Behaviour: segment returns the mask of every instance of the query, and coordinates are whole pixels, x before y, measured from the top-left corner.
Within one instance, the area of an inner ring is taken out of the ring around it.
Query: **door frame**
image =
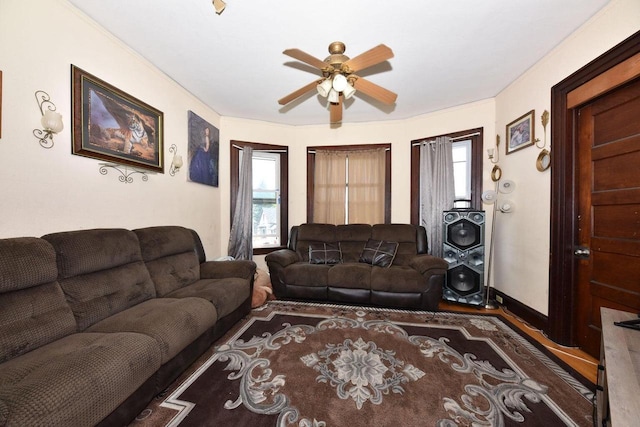
[[[575,227],[577,188],[575,184],[575,164],[577,135],[575,131],[576,118],[579,105],[570,105],[566,98],[573,91],[583,86],[588,82],[627,60],[640,52],[640,31],[613,48],[552,87],[551,92],[551,134],[552,138],[551,161],[550,261],[548,318],[547,333],[551,340],[564,345],[575,345],[577,340],[574,313],[576,306],[577,282],[577,272],[574,254]],[[605,89],[609,90],[619,86],[619,83]],[[602,92],[593,95],[599,96]]]

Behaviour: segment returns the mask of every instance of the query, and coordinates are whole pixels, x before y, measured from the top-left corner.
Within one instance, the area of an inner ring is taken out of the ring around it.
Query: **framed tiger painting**
[[[164,174],[163,142],[163,113],[149,105],[77,67],[72,64],[72,120],[73,124],[72,153],[78,155],[113,163],[121,164]]]

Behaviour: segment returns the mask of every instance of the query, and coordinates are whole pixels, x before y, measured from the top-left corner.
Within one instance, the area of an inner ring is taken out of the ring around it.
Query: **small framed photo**
[[[535,110],[532,110],[510,123],[506,125],[506,155],[510,154],[515,151],[525,148],[534,144],[535,136],[534,134],[535,128],[534,124]]]
[[[72,153],[112,163],[117,163],[164,174],[163,141],[163,113],[154,108],[73,65],[72,66],[72,112],[73,132]]]

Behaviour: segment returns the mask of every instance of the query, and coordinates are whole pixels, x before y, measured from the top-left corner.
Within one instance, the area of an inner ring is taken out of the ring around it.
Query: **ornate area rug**
[[[507,321],[496,316],[436,312],[418,312],[370,308],[271,301],[264,307],[254,311],[196,363],[178,382],[139,416],[132,426],[310,426],[509,426],[592,426],[593,391],[587,381],[572,376],[547,354],[516,332]]]

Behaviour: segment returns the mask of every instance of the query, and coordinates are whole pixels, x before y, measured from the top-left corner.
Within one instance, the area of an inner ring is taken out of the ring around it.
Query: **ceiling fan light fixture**
[[[333,84],[332,82],[333,89],[334,89],[338,92],[343,92],[349,84],[346,78],[343,74],[335,74],[333,78]]]
[[[327,97],[332,87],[332,82],[330,79],[326,79],[316,86],[317,92],[323,97]]]
[[[212,0],[213,5],[216,13],[219,15],[224,11],[226,7],[226,3],[222,0]]]
[[[328,97],[328,101],[335,104],[339,103],[339,92],[332,88],[329,92]]]
[[[355,94],[356,90],[353,86],[349,85],[347,85],[347,86],[342,92],[343,95],[345,99],[349,99],[350,98]]]
[[[322,76],[278,100],[278,104],[285,105],[316,89],[319,95],[327,98],[330,115],[330,123],[337,124],[342,122],[343,101],[352,97],[356,91],[365,94],[377,101],[390,105],[395,103],[398,95],[388,90],[354,74],[358,72],[383,62],[393,57],[393,51],[385,45],[381,44],[353,58],[344,55],[345,45],[341,42],[330,43],[329,50],[330,56],[322,60],[299,49],[292,48],[284,50],[284,54],[312,67],[321,73]]]

